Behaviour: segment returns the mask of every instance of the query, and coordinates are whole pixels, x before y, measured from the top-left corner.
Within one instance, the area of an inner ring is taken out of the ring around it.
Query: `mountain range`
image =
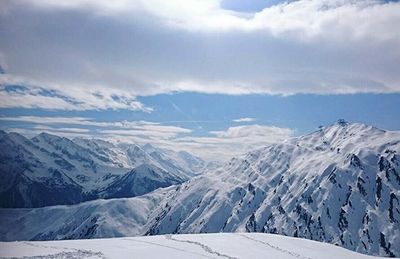
[[[97,238],[145,235],[223,232],[263,232],[303,238],[326,242],[366,254],[386,256],[400,256],[400,132],[383,130],[367,125],[341,121],[304,136],[292,138],[284,142],[270,145],[231,159],[216,169],[208,169],[197,175],[192,171],[192,175],[174,172],[181,180],[164,188],[159,188],[138,197],[91,201],[69,206],[54,206],[41,208],[0,209],[0,239],[5,241],[18,240],[43,240]],[[114,197],[122,197],[116,188],[123,193],[135,191],[137,187],[128,184],[137,180],[128,172],[109,180],[105,193],[113,193]],[[40,162],[27,154],[23,153],[25,157],[13,156],[20,164],[27,163],[33,168],[39,168]],[[123,163],[128,161],[117,159],[117,155],[109,158],[114,163]],[[143,175],[148,175],[148,165],[142,165]],[[99,159],[94,163],[105,166],[104,161]],[[98,173],[108,175],[98,166]],[[69,168],[64,162],[58,162],[64,167]],[[33,138],[32,145],[38,145]]]
[[[67,138],[44,133],[29,139],[17,133],[7,133],[0,130],[0,175],[2,179],[0,186],[0,207],[38,207],[65,204],[74,204],[84,201],[102,198],[131,197],[144,194],[161,187],[165,187],[183,182],[202,171],[206,163],[201,159],[186,152],[175,152],[171,150],[156,148],[149,144],[142,146],[134,144],[116,144],[97,139],[86,139],[78,138],[71,140]]]

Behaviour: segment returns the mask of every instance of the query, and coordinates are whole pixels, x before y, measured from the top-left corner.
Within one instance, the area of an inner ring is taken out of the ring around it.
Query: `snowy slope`
[[[113,258],[119,259],[124,258],[228,258],[232,259],[247,258],[310,259],[317,259],[324,258],[328,259],[347,258],[357,259],[378,258],[356,253],[333,245],[302,239],[266,234],[249,233],[221,234],[214,234],[171,235],[144,237],[132,237],[107,239],[55,241],[43,242],[0,242],[0,257],[5,258],[69,258],[90,258],[94,259]]]
[[[73,206],[60,206],[29,210],[7,209],[0,210],[0,240],[43,240],[77,238],[88,238],[179,233],[238,232],[265,232],[305,238],[335,244],[356,251],[372,255],[393,256],[400,256],[400,156],[400,133],[386,131],[362,124],[349,124],[341,122],[330,126],[305,136],[291,139],[283,143],[272,145],[249,153],[242,157],[234,158],[218,169],[193,178],[179,185],[157,190],[143,196],[129,199],[89,202]],[[59,222],[47,218],[54,214],[62,216]]]
[[[111,184],[105,188],[99,191],[99,196],[109,198],[116,198],[131,197],[143,195],[149,192],[149,190],[154,190],[159,188],[166,187],[184,182],[188,178],[183,178],[179,175],[175,175],[174,173],[165,171],[155,166],[150,165],[146,164],[142,164],[124,175],[118,176],[116,180]]]
[[[367,125],[338,123],[314,133],[252,152],[241,158],[235,158],[215,172],[191,180],[183,184],[174,202],[169,201],[150,225],[148,234],[181,233],[226,232],[243,231],[276,233],[307,238],[336,244],[357,251],[377,255],[400,256],[400,155],[400,133],[383,131]]]
[[[167,154],[154,152],[150,154],[144,151],[139,145],[129,144],[119,146],[109,142],[93,139],[70,139],[49,134],[42,133],[31,139],[16,133],[6,133],[2,131],[0,135],[0,175],[3,179],[0,183],[0,207],[37,207],[62,204],[73,204],[100,197],[104,198],[119,197],[130,197],[152,191],[160,187],[164,187],[185,181],[197,173],[192,171],[188,167],[183,168],[179,165],[183,161],[170,159]],[[140,187],[140,191],[121,192],[117,195],[113,193],[108,194],[106,190],[116,190],[119,184],[126,186],[135,186]],[[154,175],[150,177],[140,172],[143,165],[153,169],[145,172],[155,172],[159,179],[154,179]],[[131,182],[134,178],[136,183]],[[124,178],[127,182],[123,182]]]
[[[177,152],[169,149],[161,148],[157,148],[150,144],[145,144],[142,148],[152,157],[158,161],[162,161],[166,168],[169,164],[173,164],[181,168],[185,172],[191,172],[193,175],[201,173],[204,169],[206,165],[205,161],[198,157],[185,151],[181,151]]]

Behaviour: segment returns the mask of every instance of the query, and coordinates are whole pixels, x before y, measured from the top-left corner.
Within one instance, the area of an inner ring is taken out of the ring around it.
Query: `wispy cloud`
[[[6,121],[23,122],[33,124],[32,128],[36,131],[42,130],[48,132],[50,131],[55,133],[59,132],[70,133],[85,133],[94,137],[104,137],[111,138],[114,136],[118,137],[127,136],[134,136],[141,137],[145,141],[151,139],[169,139],[177,136],[180,134],[187,134],[193,131],[190,129],[169,125],[165,125],[156,122],[140,121],[97,121],[92,118],[80,117],[64,117],[30,116],[17,116],[13,117],[0,117],[0,121]]]
[[[111,133],[106,138],[113,141],[142,143],[151,143],[161,147],[172,149],[177,151],[182,150],[188,151],[209,160],[225,160],[231,158],[232,156],[244,154],[245,152],[274,143],[278,143],[291,137],[294,135],[294,130],[286,128],[281,128],[272,126],[260,125],[250,125],[242,127],[231,127],[224,131],[210,132],[210,136],[200,136],[186,135],[170,136],[154,135],[144,139],[140,132],[130,131],[107,131],[104,133]]]
[[[239,155],[256,148],[265,146],[274,143],[278,143],[287,139],[293,136],[295,132],[293,129],[276,127],[274,126],[263,125],[253,124],[255,125],[250,125],[231,127],[225,130],[217,131],[211,131],[209,136],[196,137],[194,136],[188,136],[175,139],[176,146],[182,149],[186,149],[209,159],[227,159],[235,155]]]
[[[246,118],[242,118],[234,119],[233,122],[253,122],[257,119],[253,118],[245,117]]]
[[[55,85],[47,85],[37,86],[31,85],[24,80],[18,79],[6,74],[0,74],[0,108],[13,108],[17,107],[28,108],[36,108],[58,110],[98,110],[111,109],[115,110],[119,109],[134,110],[149,112],[153,111],[152,107],[147,107],[138,101],[135,96],[126,93],[116,89],[105,89],[81,86],[69,86],[62,87]]]
[[[87,117],[65,117],[57,116],[53,117],[45,116],[13,116],[9,117],[0,117],[0,121],[12,121],[27,122],[37,124],[50,124],[54,125],[59,124],[80,125],[84,126],[107,127],[112,127],[126,129],[139,129],[158,130],[164,132],[169,132],[188,133],[192,130],[174,126],[170,126],[160,125],[162,124],[157,122],[141,121],[143,120],[135,121],[129,121],[125,120],[119,121],[96,121],[95,119]]]
[[[54,132],[75,133],[89,133],[90,131],[89,129],[79,128],[71,128],[67,127],[65,128],[61,128],[51,127],[43,125],[37,125],[32,127],[34,128],[33,129],[40,131],[49,131]]]
[[[38,124],[44,123],[45,124],[62,124],[81,125],[91,125],[91,123],[99,123],[94,121],[90,118],[82,117],[67,117],[55,116],[51,117],[45,116],[11,116],[9,117],[0,117],[1,122],[2,121],[11,121],[26,122]]]

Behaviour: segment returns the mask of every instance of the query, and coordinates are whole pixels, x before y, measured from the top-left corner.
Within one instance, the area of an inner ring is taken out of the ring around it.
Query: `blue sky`
[[[255,0],[251,1],[235,0],[224,0],[221,2],[221,6],[226,9],[237,11],[246,12],[255,12],[263,10],[263,9],[280,3],[285,2],[286,1],[278,0]]]
[[[286,2],[274,0],[243,1],[239,0],[137,0],[133,1],[79,0],[67,1],[5,0],[0,5],[0,129],[14,131],[30,136],[44,131],[69,137],[99,137],[115,141],[148,142],[164,147],[187,150],[206,157],[225,157],[315,130],[320,125],[327,125],[341,118],[354,122],[361,122],[392,130],[400,130],[400,35],[396,26],[400,20],[400,1],[357,0],[353,1],[327,0],[315,1],[303,0]]]
[[[363,94],[341,95],[315,95],[305,94],[289,96],[257,95],[246,95],[236,96],[216,94],[182,93],[166,94],[144,97],[138,99],[147,106],[153,108],[153,112],[149,113],[140,111],[120,110],[60,111],[37,109],[1,109],[0,113],[3,118],[26,116],[85,117],[94,119],[98,121],[149,121],[191,129],[196,136],[205,136],[211,131],[220,131],[232,126],[255,124],[270,125],[294,129],[294,135],[306,134],[316,129],[321,125],[327,126],[342,118],[352,122],[356,122],[368,124],[387,130],[400,130],[400,122],[398,118],[400,114],[400,94]],[[41,122],[19,122],[8,120],[1,123],[2,129],[20,127],[29,128]],[[239,118],[251,118],[240,122]]]

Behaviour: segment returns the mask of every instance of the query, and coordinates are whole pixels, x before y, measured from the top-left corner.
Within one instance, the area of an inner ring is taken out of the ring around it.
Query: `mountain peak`
[[[139,165],[131,170],[131,171],[147,173],[147,172],[152,171],[158,170],[162,171],[164,170],[152,164],[143,163]]]
[[[33,139],[43,139],[47,140],[54,139],[58,139],[62,138],[56,135],[51,134],[46,132],[41,132],[41,133],[34,137]]]
[[[349,123],[349,122],[343,119],[339,119],[336,123],[336,124],[344,127],[350,124]]]
[[[8,135],[6,134],[8,133],[2,130],[0,130],[0,136]]]
[[[148,143],[144,145],[143,144],[142,149],[148,153],[151,153],[157,150],[154,146],[149,143]]]
[[[6,136],[14,141],[25,141],[27,140],[26,137],[19,133],[15,132],[8,132],[8,133],[4,131],[1,131],[0,136],[4,137],[5,136]]]
[[[386,132],[385,130],[366,124],[362,123],[350,122],[341,119],[336,122],[328,126],[324,127],[320,127],[320,130],[326,134],[335,132],[340,135],[344,134],[351,135],[357,135],[364,134],[368,133],[368,135],[378,134]]]

